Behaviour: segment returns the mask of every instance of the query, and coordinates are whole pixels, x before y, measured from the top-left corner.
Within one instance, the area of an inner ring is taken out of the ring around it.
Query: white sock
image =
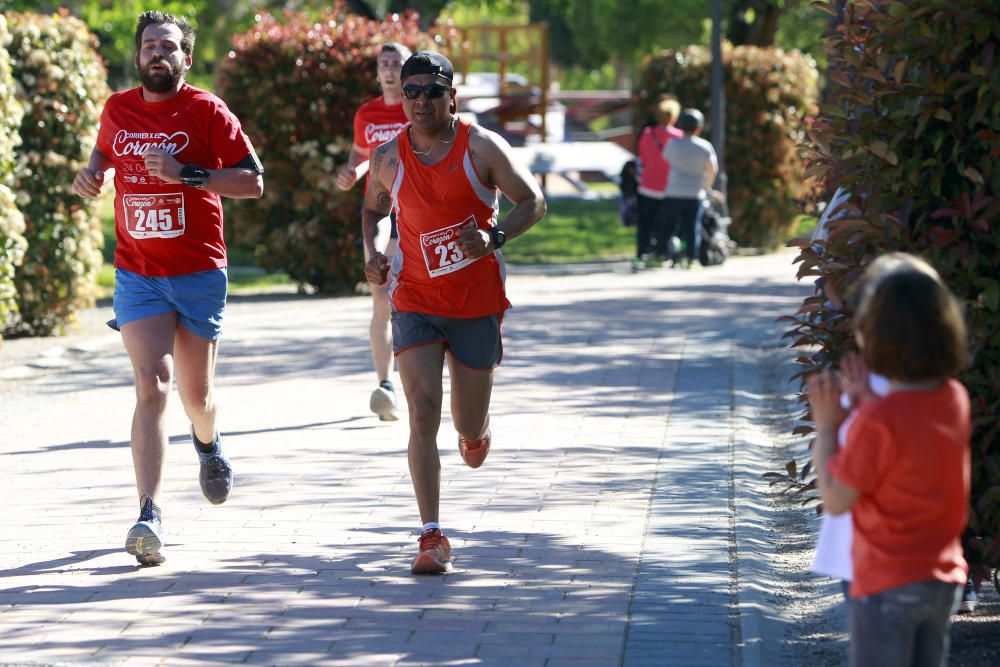
[[[431,530],[439,529],[440,527],[437,522],[428,522],[423,525],[423,532]]]

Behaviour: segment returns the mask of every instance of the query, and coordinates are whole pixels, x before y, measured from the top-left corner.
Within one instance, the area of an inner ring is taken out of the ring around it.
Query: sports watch
[[[494,249],[499,249],[506,243],[506,233],[495,226],[491,226],[487,231],[491,239]]]
[[[187,164],[182,169],[180,173],[180,180],[183,185],[192,187],[201,188],[207,184],[210,175],[208,170],[202,168],[194,164]]]

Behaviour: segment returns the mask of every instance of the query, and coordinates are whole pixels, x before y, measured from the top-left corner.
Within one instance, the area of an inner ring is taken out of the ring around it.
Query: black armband
[[[232,165],[232,168],[239,168],[251,170],[259,174],[264,174],[264,168],[254,150],[252,148],[250,153],[236,164]]]

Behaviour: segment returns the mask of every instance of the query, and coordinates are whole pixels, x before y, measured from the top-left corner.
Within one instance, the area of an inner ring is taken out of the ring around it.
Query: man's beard
[[[143,86],[152,93],[161,93],[168,92],[175,89],[183,74],[183,69],[179,66],[175,69],[173,65],[167,60],[161,60],[148,63],[145,68],[140,68],[140,79]],[[166,68],[167,72],[151,72],[149,68],[154,64],[160,64]]]

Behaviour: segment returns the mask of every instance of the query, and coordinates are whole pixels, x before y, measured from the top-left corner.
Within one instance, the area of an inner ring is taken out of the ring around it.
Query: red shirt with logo
[[[853,526],[852,562],[855,574],[850,589],[851,597],[862,597],[912,583],[935,580],[958,585],[965,584],[968,572],[960,539],[966,525],[970,490],[971,462],[971,419],[969,395],[963,385],[950,379],[934,391],[899,391],[861,405],[847,431],[846,445],[828,463],[830,472],[839,480],[861,494],[851,509]]]
[[[113,94],[107,101],[103,110],[96,149],[112,160],[115,169],[116,267],[147,276],[172,276],[220,268],[227,266],[226,247],[223,238],[223,214],[220,196],[204,189],[168,183],[147,173],[142,155],[149,148],[164,149],[182,164],[195,164],[207,170],[233,166],[251,154],[253,149],[238,120],[220,98],[184,83],[177,94],[161,102],[145,102],[141,87]]]
[[[403,111],[402,104],[392,105],[387,105],[384,100],[384,96],[379,96],[361,106],[354,115],[354,137],[353,141],[356,146],[367,149],[369,157],[376,147],[395,137],[408,122]]]
[[[469,225],[484,230],[495,224],[498,211],[497,190],[483,184],[475,170],[469,152],[470,123],[458,121],[455,139],[447,155],[434,165],[425,165],[414,155],[407,131],[397,136],[400,160],[392,190],[399,234],[399,246],[393,260],[390,282],[390,298],[394,310],[454,318],[472,318],[501,313],[511,306],[505,295],[504,282],[505,270],[501,253],[497,251],[474,260],[466,257],[458,246],[457,237],[460,229]]]

